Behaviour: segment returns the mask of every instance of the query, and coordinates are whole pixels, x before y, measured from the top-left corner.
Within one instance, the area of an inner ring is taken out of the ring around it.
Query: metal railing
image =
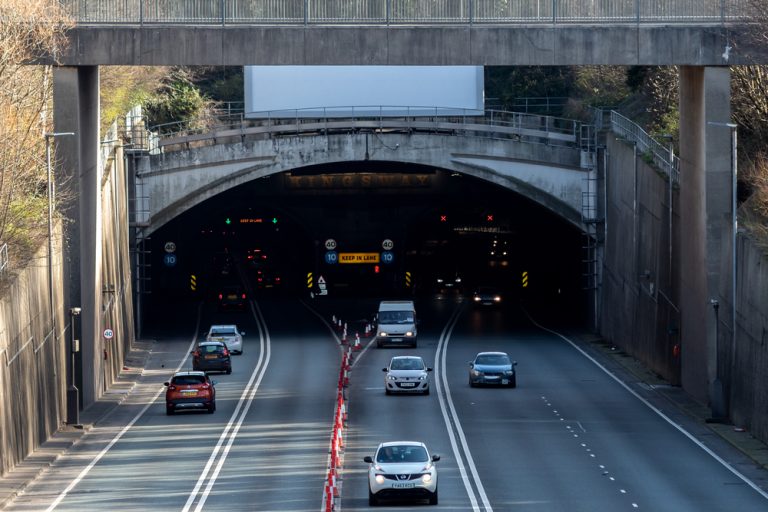
[[[9,268],[9,264],[8,249],[7,243],[4,243],[0,248],[0,275]]]
[[[669,177],[671,176],[673,182],[679,184],[679,158],[675,155],[671,146],[660,143],[653,138],[638,125],[615,111],[611,111],[611,125],[612,131],[621,137],[636,144],[639,154],[649,157],[657,167]]]
[[[574,120],[549,116],[490,110],[481,112],[451,108],[417,107],[351,107],[321,107],[310,109],[285,110],[253,113],[227,114],[150,127],[148,131],[159,135],[158,146],[160,150],[178,145],[211,145],[234,139],[263,138],[309,134],[332,134],[361,132],[394,133],[412,133],[417,132],[515,140],[559,146],[580,147],[581,123]],[[396,111],[402,114],[397,116],[390,115]]]
[[[503,24],[626,24],[663,23],[716,24],[749,19],[749,0],[520,0],[510,1],[488,0],[59,0],[67,13],[79,24],[210,24],[225,25],[248,24],[338,25],[349,24],[470,24],[474,23]]]

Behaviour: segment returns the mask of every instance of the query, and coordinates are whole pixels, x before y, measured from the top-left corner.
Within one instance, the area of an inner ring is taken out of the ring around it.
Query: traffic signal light
[[[380,272],[380,266],[378,265],[374,265],[374,272],[375,274],[379,274]]]

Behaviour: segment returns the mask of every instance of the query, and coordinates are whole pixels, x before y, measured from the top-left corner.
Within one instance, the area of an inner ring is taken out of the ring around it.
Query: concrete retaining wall
[[[0,301],[0,476],[4,474],[56,431],[62,423],[66,412],[66,371],[65,342],[68,330],[62,310],[61,289],[55,288],[53,296],[55,323],[51,313],[51,298],[48,283],[48,244],[41,247],[28,266],[23,269],[12,269],[12,275],[4,281]],[[62,282],[62,271],[60,254],[61,230],[57,228],[54,240],[53,279],[56,284]],[[8,251],[12,266],[14,257],[12,246]]]
[[[0,476],[4,475],[28,455],[66,422],[69,355],[69,346],[73,334],[70,323],[71,318],[65,306],[63,287],[64,280],[62,248],[63,239],[60,227],[55,232],[53,247],[53,318],[51,314],[47,243],[43,246],[27,268],[14,270],[0,293]],[[131,273],[128,241],[126,180],[121,148],[117,147],[116,157],[108,160],[102,175],[102,283],[102,324],[115,332],[113,339],[82,340],[82,345],[93,343],[93,360],[81,361],[82,351],[78,356],[78,365],[85,365],[86,371],[98,377],[97,397],[101,395],[114,381],[122,368],[124,357],[134,339]],[[79,320],[75,320],[75,337],[80,337]],[[82,388],[81,372],[78,372],[78,387]],[[9,255],[13,263],[13,248],[9,248]]]
[[[601,331],[604,337],[651,368],[657,373],[674,384],[680,384],[680,327],[678,277],[677,272],[679,219],[678,212],[673,211],[672,262],[670,266],[669,207],[669,186],[668,179],[644,161],[643,155],[636,154],[634,146],[609,134],[607,142],[608,168],[606,175],[606,232],[602,295],[604,308],[601,324]],[[673,202],[677,205],[677,189],[673,188]]]
[[[765,251],[756,246],[747,236],[740,235],[737,240],[737,330],[735,354],[730,354],[730,340],[721,340],[719,344],[719,359],[722,365],[730,366],[732,370],[723,373],[731,374],[730,415],[734,424],[744,427],[760,440],[768,443],[768,388],[765,384],[768,380],[768,256]],[[722,274],[730,276],[730,269],[724,269]]]
[[[602,292],[603,314],[601,324],[601,335],[622,350],[640,360],[654,372],[676,385],[681,385],[681,351],[699,351],[697,359],[707,360],[707,345],[680,346],[679,283],[679,242],[680,226],[677,187],[673,189],[672,243],[671,268],[669,250],[669,190],[667,177],[646,163],[642,155],[635,154],[634,146],[609,134],[607,142],[608,168],[606,183],[607,227]],[[768,442],[768,389],[764,384],[768,379],[768,255],[742,233],[737,240],[737,329],[736,344],[732,346],[732,325],[729,295],[731,274],[730,233],[724,233],[722,246],[717,360],[718,373],[729,397],[728,414],[734,424],[745,428],[763,442]],[[708,390],[685,389],[693,396],[707,395]],[[635,247],[634,251],[627,251],[626,247]]]

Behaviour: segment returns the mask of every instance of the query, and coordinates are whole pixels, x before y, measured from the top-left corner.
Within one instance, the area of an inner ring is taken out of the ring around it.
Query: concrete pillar
[[[77,306],[82,308],[81,318],[80,347],[81,379],[78,384],[82,406],[87,407],[101,394],[103,383],[103,362],[101,322],[101,254],[102,240],[99,134],[100,113],[99,96],[99,69],[95,66],[59,67],[54,69],[54,128],[56,132],[74,132],[76,136],[56,138],[56,156],[62,175],[56,178],[69,200],[62,212],[66,218],[64,255],[65,261],[65,308]]]
[[[704,402],[709,402],[709,376],[708,353],[711,312],[707,296],[706,223],[705,142],[704,74],[704,67],[682,66],[680,70],[680,209],[681,224],[680,235],[681,325],[681,378],[684,389]]]
[[[718,367],[718,336],[722,319],[727,308],[713,306],[722,303],[720,295],[721,252],[725,241],[722,237],[723,222],[729,218],[730,206],[730,132],[726,127],[709,124],[728,122],[730,117],[730,74],[728,68],[710,68],[685,66],[680,69],[680,155],[681,161],[680,206],[682,228],[680,232],[680,257],[682,344],[682,384],[687,391],[711,406],[713,418],[727,416],[722,380]]]

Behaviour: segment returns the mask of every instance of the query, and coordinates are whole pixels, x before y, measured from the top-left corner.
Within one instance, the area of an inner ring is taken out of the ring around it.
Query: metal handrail
[[[380,25],[411,24],[447,25],[466,24],[635,24],[675,23],[680,24],[719,24],[750,19],[749,0],[612,0],[588,3],[583,0],[517,0],[513,2],[500,2],[496,0],[368,0],[168,0],[59,0],[66,13],[79,24],[199,24],[232,25],[252,24],[325,25],[375,24]]]
[[[621,137],[636,144],[640,154],[647,155],[651,158],[656,166],[669,177],[671,176],[673,182],[679,184],[679,158],[674,153],[673,148],[669,145],[665,145],[657,141],[638,125],[615,111],[610,111],[612,131]]]
[[[9,268],[8,247],[7,243],[4,243],[0,248],[0,275],[8,268]]]
[[[260,135],[270,137],[314,133],[343,133],[367,131],[451,133],[466,136],[522,140],[557,145],[576,146],[580,144],[580,121],[550,116],[491,110],[481,111],[452,108],[418,107],[358,107],[324,107],[251,113],[255,118],[236,113],[152,126],[148,131],[157,134],[159,148],[181,144],[215,142],[233,138]],[[393,117],[394,112],[401,114]],[[433,115],[424,115],[428,111]]]

